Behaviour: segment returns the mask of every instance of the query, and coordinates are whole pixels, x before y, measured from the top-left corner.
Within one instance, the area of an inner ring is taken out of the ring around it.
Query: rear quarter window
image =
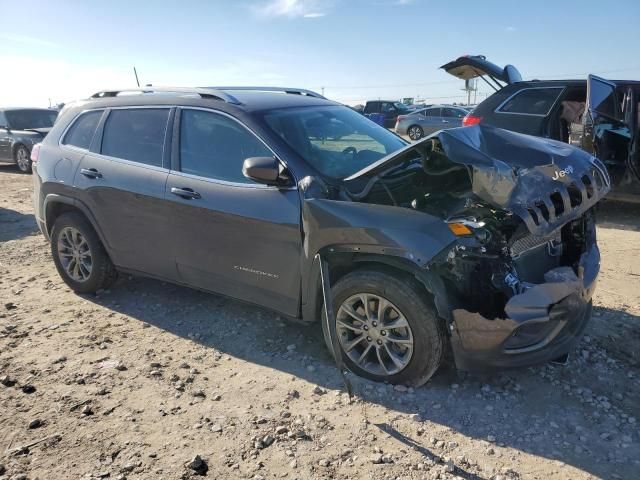
[[[89,149],[98,124],[103,113],[103,110],[96,110],[94,111],[84,112],[77,117],[71,126],[67,131],[63,139],[62,144],[72,146],[83,149]]]
[[[547,115],[558,98],[563,89],[562,87],[550,87],[548,88],[532,88],[524,89],[518,92],[505,101],[497,110],[497,112],[534,115]]]

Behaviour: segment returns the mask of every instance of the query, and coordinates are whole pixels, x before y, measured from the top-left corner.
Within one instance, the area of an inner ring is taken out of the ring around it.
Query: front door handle
[[[179,196],[185,199],[200,199],[201,195],[197,192],[190,188],[183,188],[171,187],[170,191],[171,191],[172,194]]]
[[[80,171],[81,174],[89,178],[94,178],[92,179],[98,178],[102,178],[103,176],[97,169],[93,168],[82,168]]]

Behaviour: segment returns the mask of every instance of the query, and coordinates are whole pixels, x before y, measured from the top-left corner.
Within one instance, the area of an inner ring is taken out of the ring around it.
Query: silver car
[[[407,115],[399,115],[396,122],[395,128],[395,132],[400,135],[407,135],[412,140],[416,140],[440,130],[462,126],[462,120],[470,111],[462,106],[436,105],[432,105],[430,107],[418,110]]]

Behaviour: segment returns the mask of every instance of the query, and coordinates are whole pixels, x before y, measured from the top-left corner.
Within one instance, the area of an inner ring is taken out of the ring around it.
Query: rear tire
[[[360,269],[345,275],[331,288],[336,320],[334,332],[337,336],[344,364],[356,374],[375,381],[418,386],[424,384],[437,370],[443,359],[446,338],[442,322],[427,299],[423,288],[410,278],[404,278],[390,272],[368,269]],[[366,294],[368,301],[370,318],[361,323],[343,309],[350,309],[359,318],[364,319],[364,303],[357,300]],[[327,346],[332,353],[331,336],[323,309],[322,328]],[[362,338],[348,353],[345,346],[353,345],[359,335],[353,329],[361,328]],[[376,311],[382,301],[386,309],[381,316]],[[402,324],[407,326],[394,329],[388,326]],[[363,331],[365,324],[369,329]],[[350,327],[344,328],[346,322]]]
[[[117,278],[117,272],[94,229],[85,217],[81,213],[69,212],[61,215],[55,220],[51,235],[51,251],[58,273],[69,287],[77,293],[93,293],[99,290],[108,288]]]
[[[418,140],[424,136],[424,132],[422,128],[418,125],[411,125],[407,130],[408,137],[412,140]]]
[[[18,145],[14,151],[14,160],[19,170],[23,173],[32,173],[32,162],[30,158],[30,152],[25,145]]]

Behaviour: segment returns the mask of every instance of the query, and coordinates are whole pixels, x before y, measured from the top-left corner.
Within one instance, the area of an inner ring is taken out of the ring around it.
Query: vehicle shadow
[[[604,228],[640,231],[640,203],[631,203],[608,200],[603,202],[598,206],[597,215],[597,225]]]
[[[37,233],[38,229],[36,225],[34,214],[24,214],[17,211],[1,207],[0,208],[0,242],[19,239]]]
[[[616,359],[611,360],[598,333],[601,329],[590,326],[585,337],[568,365],[563,367],[550,364],[537,367],[479,375],[459,373],[447,365],[423,388],[400,392],[390,385],[378,384],[349,374],[356,396],[397,413],[416,415],[437,425],[471,438],[484,440],[474,447],[475,454],[504,456],[508,464],[506,447],[517,449],[521,453],[553,459],[599,477],[608,478],[614,469],[622,478],[633,478],[639,466],[632,464],[630,449],[611,447],[611,442],[624,443],[623,436],[632,436],[637,443],[637,432],[623,422],[622,412],[629,416],[640,416],[640,406],[633,400],[640,397],[637,382],[628,385],[623,399],[610,398],[616,385],[625,384],[627,372]],[[281,371],[325,388],[344,389],[341,379],[330,356],[325,348],[320,324],[304,325],[285,321],[279,314],[233,300],[153,280],[127,277],[121,280],[109,291],[85,299],[235,358]],[[408,448],[422,452],[426,458],[448,455],[455,460],[457,476],[475,480],[482,478],[465,470],[455,459],[461,453],[436,451],[430,438],[439,436],[437,432],[415,433],[418,425],[407,417],[392,425],[381,423],[376,427]],[[621,316],[637,328],[640,318],[618,311],[596,307],[593,323],[605,325]],[[606,397],[610,407],[605,411],[601,409],[601,397]],[[613,458],[607,458],[602,452],[616,451]],[[525,476],[536,472],[519,472]]]

